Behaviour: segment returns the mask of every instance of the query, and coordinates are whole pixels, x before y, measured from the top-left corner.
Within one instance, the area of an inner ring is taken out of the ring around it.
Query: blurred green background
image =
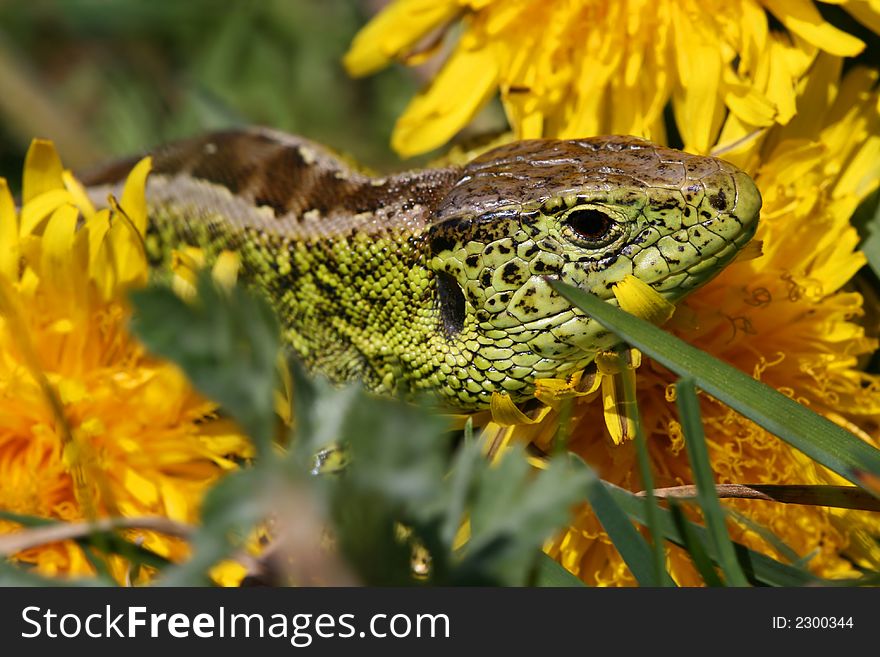
[[[398,67],[359,81],[347,77],[340,60],[357,30],[384,4],[381,0],[0,0],[0,171],[17,189],[23,155],[32,136],[54,139],[66,165],[77,171],[115,155],[129,154],[170,139],[238,124],[263,124],[313,138],[379,169],[400,165],[388,145],[393,122],[420,85],[418,72]]]

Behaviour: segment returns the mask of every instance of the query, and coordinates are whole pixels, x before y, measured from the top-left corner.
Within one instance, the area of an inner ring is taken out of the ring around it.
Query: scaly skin
[[[320,146],[296,137],[256,129],[208,135],[157,150],[147,192],[151,221],[148,248],[160,261],[185,243],[200,246],[212,255],[226,248],[240,253],[245,277],[265,292],[281,316],[286,340],[308,366],[337,382],[359,380],[376,393],[412,395],[431,392],[449,407],[472,410],[487,407],[493,392],[507,393],[516,402],[533,396],[535,379],[566,376],[590,364],[598,351],[614,347],[616,338],[553,291],[546,277],[562,280],[616,304],[611,287],[631,273],[674,302],[715,275],[754,234],[762,199],[750,177],[726,162],[664,148],[631,137],[605,137],[570,141],[532,140],[502,146],[461,167],[434,168],[374,179],[350,168]],[[130,162],[111,166],[88,181],[100,198],[123,179]]]

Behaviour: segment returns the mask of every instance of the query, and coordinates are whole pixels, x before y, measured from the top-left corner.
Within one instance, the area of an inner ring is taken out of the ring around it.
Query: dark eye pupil
[[[573,211],[567,216],[566,221],[576,235],[586,240],[599,240],[606,236],[612,224],[611,219],[604,213],[598,210],[592,209],[583,209]]]

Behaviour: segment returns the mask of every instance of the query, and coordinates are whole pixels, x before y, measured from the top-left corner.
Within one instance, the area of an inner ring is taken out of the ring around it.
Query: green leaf
[[[670,503],[670,511],[675,526],[684,542],[684,546],[697,570],[708,587],[723,587],[724,583],[719,578],[711,559],[708,555],[702,542],[693,529],[691,524],[685,516],[679,503],[673,499]]]
[[[107,584],[94,578],[79,578],[75,579],[54,577],[44,577],[33,571],[25,569],[17,565],[0,560],[0,587],[93,587]]]
[[[737,562],[732,543],[726,526],[725,515],[716,493],[715,484],[707,449],[695,387],[692,379],[686,378],[679,380],[676,385],[677,402],[688,454],[698,491],[698,500],[703,513],[708,531],[721,565],[728,586],[747,586],[748,582]]]
[[[359,387],[335,388],[320,379],[310,380],[299,367],[293,370],[296,401],[296,450],[303,454],[298,461],[307,461],[312,450],[331,441],[350,452],[350,462],[338,476],[318,476],[310,479],[326,498],[340,550],[364,582],[370,585],[416,585],[411,568],[411,544],[399,536],[402,527],[431,552],[431,582],[448,582],[451,547],[439,539],[444,497],[445,478],[449,465],[451,436],[446,419],[427,413],[424,409],[392,400],[370,397]]]
[[[655,568],[652,550],[642,535],[636,530],[627,514],[609,493],[604,483],[587,464],[583,462],[583,467],[588,476],[585,489],[587,498],[592,508],[609,537],[632,573],[641,586],[659,586],[660,582]],[[659,541],[661,533],[654,539]],[[646,508],[642,505],[641,510]]]
[[[546,467],[533,477],[524,452],[519,449],[508,449],[499,462],[490,467],[484,464],[471,509],[471,538],[463,549],[464,562],[461,568],[473,568],[472,563],[485,563],[484,570],[502,585],[516,585],[525,582],[545,540],[569,518],[570,508],[580,497],[589,475],[574,460],[563,457],[551,458]]]
[[[737,559],[748,580],[753,584],[762,584],[774,586],[796,586],[815,585],[824,581],[807,572],[783,563],[738,544],[734,544]],[[640,522],[645,522],[645,500],[625,490],[603,481],[612,499],[631,517]],[[660,508],[660,528],[666,538],[676,544],[683,547],[686,543],[684,538],[676,527],[669,510]],[[720,558],[708,538],[708,534],[705,528],[691,523],[692,528],[696,535],[706,547],[708,555],[717,563]]]
[[[52,519],[29,515],[19,514],[7,511],[0,510],[0,519],[20,524],[24,527],[35,527],[51,525],[58,522]]]
[[[481,445],[471,438],[469,442],[465,430],[465,438],[456,452],[449,477],[446,492],[441,498],[443,507],[442,514],[444,518],[440,527],[440,540],[447,550],[452,550],[454,539],[462,523],[462,519],[465,515],[468,502],[473,497],[473,490],[477,482],[484,458]]]
[[[542,553],[538,561],[534,581],[534,585],[540,587],[585,587],[586,585],[581,579],[571,573],[555,560],[546,554]]]
[[[591,294],[557,281],[552,281],[553,287],[571,302],[628,343],[679,375],[691,377],[700,388],[787,442],[810,457],[857,485],[861,484],[860,473],[867,472],[880,476],[880,451],[823,417],[737,369],[709,355],[651,324],[629,314]]]
[[[277,471],[252,468],[246,468],[227,474],[207,492],[201,506],[201,523],[191,540],[192,555],[188,561],[166,568],[156,583],[161,586],[199,586],[212,585],[208,572],[213,566],[236,550],[242,548],[246,539],[257,523],[264,518],[270,508],[266,495],[274,482],[272,475]]]
[[[651,536],[651,543],[656,581],[662,586],[675,586],[665,567],[666,559],[666,550],[658,525],[658,507],[654,492],[653,478],[644,430],[637,401],[637,394],[632,377],[622,376],[625,398],[631,402],[629,409],[633,419],[635,428],[635,441],[639,470],[644,488],[646,501],[646,525]]]
[[[296,398],[296,442],[314,447],[329,439],[346,446],[352,456],[347,468],[337,476],[321,476],[314,478],[329,500],[338,545],[364,582],[375,585],[418,584],[411,571],[411,546],[422,545],[430,554],[430,574],[425,584],[524,585],[541,575],[542,544],[567,520],[584,487],[585,475],[564,457],[550,458],[547,469],[534,473],[521,449],[511,449],[494,465],[483,456],[481,443],[466,433],[456,444],[447,419],[413,405],[367,396],[361,389],[336,389],[306,378],[302,372],[294,371]],[[465,521],[470,520],[470,539],[458,550],[453,544]]]
[[[803,568],[808,565],[809,559],[801,563],[802,558],[786,543],[776,535],[773,531],[743,514],[732,508],[727,508],[726,511],[730,518],[748,530],[752,531],[760,537],[776,550],[785,559],[791,563]]]
[[[265,454],[270,450],[275,424],[273,398],[276,376],[276,363],[280,345],[277,322],[267,304],[238,285],[228,291],[218,288],[205,271],[199,275],[197,297],[191,304],[182,300],[166,287],[155,287],[133,292],[131,298],[135,311],[131,329],[152,352],[177,363],[201,392],[221,405],[240,425],[252,439],[261,453]]]
[[[880,277],[880,230],[876,230],[871,232],[868,236],[862,243],[860,248],[865,255],[874,274]]]

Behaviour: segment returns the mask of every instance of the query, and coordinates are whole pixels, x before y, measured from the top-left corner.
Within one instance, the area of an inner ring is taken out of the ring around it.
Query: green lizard
[[[749,176],[722,160],[683,153],[631,137],[520,141],[496,148],[467,164],[374,177],[357,172],[318,144],[263,128],[211,134],[157,149],[147,191],[151,227],[146,241],[151,257],[162,259],[184,244],[200,246],[211,255],[228,248],[239,253],[246,278],[266,293],[281,317],[285,339],[309,367],[337,382],[360,380],[373,392],[409,396],[431,392],[449,407],[471,410],[487,407],[495,391],[519,401],[532,397],[536,379],[565,377],[590,365],[598,351],[614,347],[616,338],[553,291],[547,279],[560,279],[616,304],[611,287],[631,273],[673,302],[716,275],[755,234],[761,202],[760,194]],[[92,194],[102,198],[120,185],[133,160],[110,166],[88,179]]]

